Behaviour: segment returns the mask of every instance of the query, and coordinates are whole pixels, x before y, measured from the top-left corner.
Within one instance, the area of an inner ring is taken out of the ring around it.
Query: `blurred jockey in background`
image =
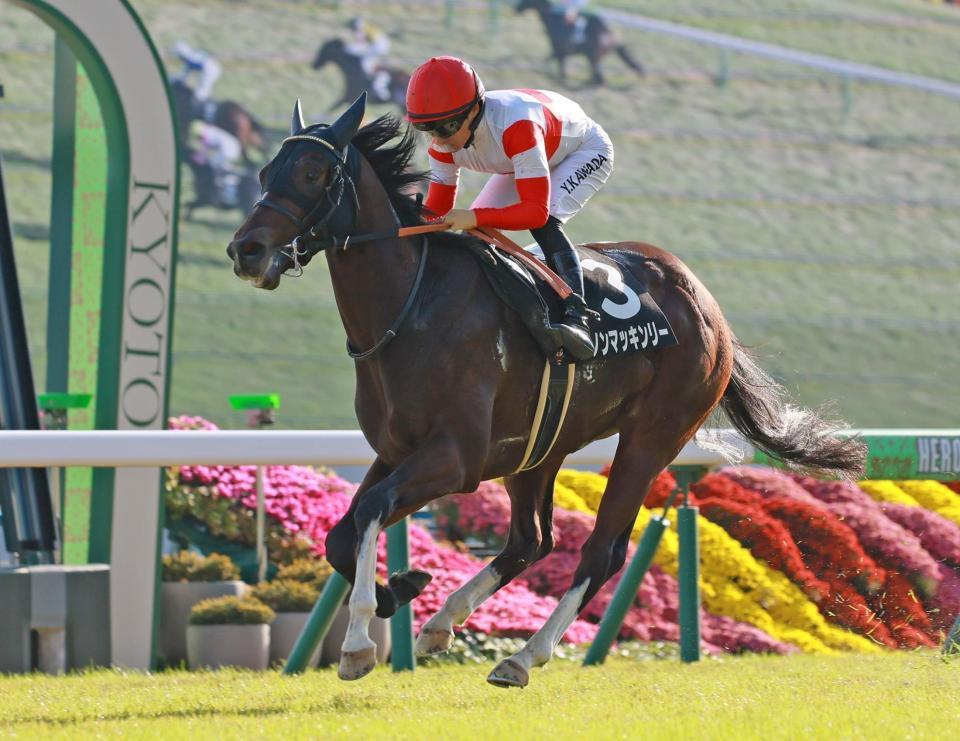
[[[390,95],[389,89],[390,75],[389,71],[382,67],[383,60],[390,51],[390,38],[384,31],[364,21],[359,17],[354,17],[347,24],[350,34],[345,46],[346,52],[358,58],[364,72],[371,81],[372,91],[378,100],[384,101],[389,99]]]
[[[407,119],[418,130],[431,136],[428,154],[432,178],[423,207],[457,230],[484,226],[510,230],[530,230],[551,266],[574,292],[565,301],[565,313],[561,323],[553,325],[568,350],[578,359],[588,359],[596,353],[584,298],[584,281],[579,257],[562,226],[578,213],[605,183],[613,170],[613,145],[601,126],[591,119],[575,101],[548,90],[518,89],[486,91],[472,67],[457,57],[443,56],[428,60],[413,72],[407,91]],[[491,175],[469,209],[454,209],[461,167]]]
[[[199,80],[193,88],[194,95],[198,102],[204,102],[209,99],[214,85],[221,74],[221,65],[211,56],[205,52],[194,48],[183,41],[177,41],[171,52],[184,63],[180,72],[172,77],[171,81],[189,84],[188,77],[195,72]]]
[[[564,19],[570,29],[571,37],[571,43],[576,45],[583,42],[587,21],[581,12],[587,4],[589,0],[560,0],[560,6],[564,14]]]
[[[242,145],[236,137],[221,128],[197,119],[190,124],[188,146],[191,162],[198,167],[210,167],[212,180],[220,192],[221,200],[225,203],[235,203],[237,196],[236,192],[243,153]]]

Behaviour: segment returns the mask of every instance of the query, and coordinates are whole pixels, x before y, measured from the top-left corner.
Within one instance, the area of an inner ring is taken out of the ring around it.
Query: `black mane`
[[[420,185],[429,180],[429,173],[421,171],[412,171],[408,169],[416,150],[416,132],[409,127],[401,134],[404,123],[394,115],[386,114],[360,129],[354,136],[351,142],[367,160],[379,178],[402,225],[408,226],[424,223],[417,195],[422,192]],[[384,146],[399,136],[399,140],[394,146]]]

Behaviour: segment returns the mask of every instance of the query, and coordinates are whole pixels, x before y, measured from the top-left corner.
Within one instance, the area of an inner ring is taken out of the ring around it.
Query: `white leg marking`
[[[584,583],[566,593],[544,625],[527,642],[522,650],[510,658],[521,665],[527,670],[535,666],[541,666],[549,661],[555,647],[576,617],[582,597],[588,587],[590,581],[588,578]]]
[[[342,648],[343,652],[356,651],[376,646],[368,635],[368,627],[376,608],[375,582],[377,553],[377,539],[379,528],[378,522],[371,522],[362,538],[358,556],[355,581],[349,603],[349,622]]]
[[[421,631],[433,631],[452,632],[453,626],[462,624],[480,604],[494,593],[501,579],[501,575],[489,565],[479,572],[465,584],[449,596],[445,602],[444,607],[424,624]]]

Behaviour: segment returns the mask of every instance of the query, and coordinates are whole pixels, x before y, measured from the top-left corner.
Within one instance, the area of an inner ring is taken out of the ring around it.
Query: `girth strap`
[[[546,361],[542,377],[540,393],[527,447],[522,460],[514,473],[532,469],[539,465],[551,451],[564,422],[572,392],[575,375],[575,366],[572,362],[563,366]]]

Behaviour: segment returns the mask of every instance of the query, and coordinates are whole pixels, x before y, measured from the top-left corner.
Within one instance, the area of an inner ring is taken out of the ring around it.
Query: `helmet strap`
[[[476,102],[479,104],[479,108],[478,112],[469,125],[470,135],[464,145],[464,149],[468,148],[473,144],[477,127],[478,127],[484,114],[485,105],[485,101],[482,97]]]

